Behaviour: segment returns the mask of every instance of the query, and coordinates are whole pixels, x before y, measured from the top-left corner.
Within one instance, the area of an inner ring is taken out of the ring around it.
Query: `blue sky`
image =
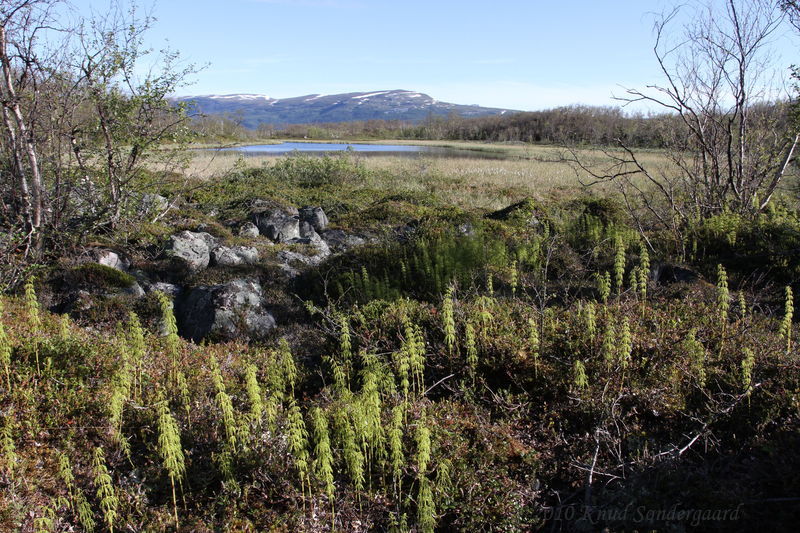
[[[181,93],[186,94],[258,93],[280,98],[307,94],[402,89],[424,92],[441,101],[530,110],[570,104],[613,105],[612,94],[622,95],[625,87],[641,87],[659,79],[652,52],[654,14],[674,4],[667,0],[570,0],[503,0],[485,1],[463,0],[159,0],[154,5],[155,25],[148,35],[149,44],[157,49],[166,45],[180,52],[185,61],[207,65]],[[71,0],[83,12],[90,6],[100,13],[107,9],[108,0]],[[150,0],[141,0],[140,5],[151,6]]]

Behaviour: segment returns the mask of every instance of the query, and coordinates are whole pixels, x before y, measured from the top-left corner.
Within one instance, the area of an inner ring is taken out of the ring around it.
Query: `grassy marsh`
[[[433,194],[445,203],[467,209],[499,209],[522,197],[529,196],[542,200],[574,195],[583,180],[590,179],[586,173],[576,172],[572,166],[563,160],[566,156],[563,147],[543,146],[421,141],[417,142],[385,141],[400,144],[415,144],[471,150],[502,151],[507,157],[503,159],[486,159],[466,157],[432,157],[423,155],[363,157],[355,153],[351,156],[371,173],[369,187],[388,192],[424,192]],[[272,166],[284,156],[260,155],[243,156],[239,153],[230,151],[196,151],[186,171],[187,175],[202,180],[216,179],[237,167],[255,168]],[[581,155],[594,165],[612,164],[601,149],[581,149]],[[669,168],[669,160],[661,153],[654,151],[643,154],[643,163],[654,167]],[[613,183],[593,185],[592,191],[599,195],[611,194],[616,188]]]

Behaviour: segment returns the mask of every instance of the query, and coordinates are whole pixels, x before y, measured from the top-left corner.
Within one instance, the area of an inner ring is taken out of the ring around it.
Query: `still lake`
[[[430,146],[356,143],[322,143],[300,142],[285,142],[280,144],[248,145],[220,148],[215,150],[230,152],[238,152],[246,156],[283,155],[295,153],[303,153],[311,155],[320,155],[328,153],[350,151],[366,156],[381,155],[391,155],[412,156],[416,155],[440,157],[468,157],[486,159],[502,159],[507,157],[504,153]]]

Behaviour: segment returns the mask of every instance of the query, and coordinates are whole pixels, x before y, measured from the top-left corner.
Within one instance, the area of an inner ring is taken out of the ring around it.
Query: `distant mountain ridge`
[[[206,95],[177,97],[174,101],[188,103],[193,111],[204,115],[225,114],[241,115],[243,126],[253,129],[264,123],[277,125],[376,120],[400,120],[414,122],[423,120],[429,116],[444,116],[454,114],[465,117],[500,115],[517,111],[506,109],[456,104],[438,101],[426,94],[407,90],[387,90],[371,92],[358,92],[329,95],[313,94],[290,98],[277,99],[257,94]]]

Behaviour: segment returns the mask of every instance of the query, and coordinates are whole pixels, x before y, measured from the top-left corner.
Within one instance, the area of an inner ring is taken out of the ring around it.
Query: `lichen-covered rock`
[[[299,230],[300,238],[311,238],[316,235],[318,235],[314,228],[309,222],[301,220],[299,226]]]
[[[148,283],[145,287],[146,292],[150,293],[157,291],[161,292],[172,298],[175,298],[180,295],[181,291],[181,287],[178,285],[166,282],[157,281],[159,282]]]
[[[141,210],[148,214],[158,214],[168,209],[170,204],[167,198],[157,194],[146,193],[141,196]]]
[[[260,236],[260,232],[258,228],[254,223],[250,222],[246,222],[240,227],[239,232],[239,236],[247,238],[256,238]]]
[[[256,340],[264,338],[276,324],[274,318],[265,308],[262,289],[256,280],[249,279],[239,279],[220,285],[194,287],[176,304],[176,317],[181,335],[196,342],[209,337],[220,340]]]
[[[312,225],[314,229],[318,232],[322,231],[326,229],[329,221],[327,216],[322,208],[318,206],[304,206],[299,211],[299,215],[301,222],[307,222]]]
[[[99,249],[94,251],[95,262],[117,270],[126,271],[130,268],[130,261],[122,257],[117,253],[111,250],[105,249]]]
[[[252,221],[257,227],[259,232],[275,242],[287,242],[292,239],[300,237],[300,222],[297,209],[289,207],[285,207],[274,204],[266,204],[262,201],[256,205],[251,214]]]
[[[209,265],[211,250],[216,247],[216,239],[208,233],[200,232],[183,231],[179,233],[171,236],[165,250],[165,254],[169,257],[179,260],[187,266],[190,271],[195,272],[201,271]]]
[[[338,253],[344,252],[354,247],[362,245],[366,242],[363,238],[355,235],[349,234],[341,230],[327,230],[320,234],[321,237],[329,247],[331,251]]]
[[[237,266],[246,264],[251,265],[257,263],[259,259],[259,254],[257,249],[253,247],[238,246],[230,247],[219,246],[211,251],[211,259],[210,264],[216,266]]]

